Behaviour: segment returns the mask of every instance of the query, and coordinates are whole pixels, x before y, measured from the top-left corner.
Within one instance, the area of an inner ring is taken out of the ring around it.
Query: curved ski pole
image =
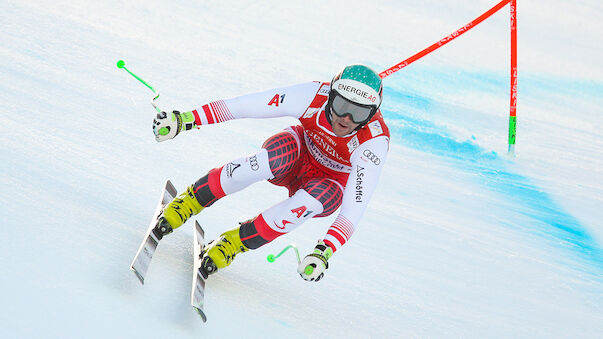
[[[116,64],[118,68],[123,69],[140,82],[152,91],[155,95],[151,100],[151,103],[158,113],[162,111],[155,102],[155,100],[159,98],[159,92],[157,91],[150,85],[145,81],[125,67],[125,63],[123,60],[119,60]]]
[[[270,253],[267,257],[267,261],[272,263],[273,262],[284,253],[291,248],[293,248],[295,251],[297,259],[298,264],[302,263],[301,262],[301,261],[298,249],[297,248],[294,244],[291,244],[286,247],[279,253],[277,255],[271,254]]]

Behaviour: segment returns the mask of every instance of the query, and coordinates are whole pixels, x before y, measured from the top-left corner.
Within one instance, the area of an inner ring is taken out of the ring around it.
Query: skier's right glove
[[[192,129],[195,125],[195,118],[192,112],[187,112],[181,113],[175,110],[170,113],[162,112],[158,113],[156,117],[153,121],[153,131],[157,142],[161,142],[167,140],[172,139],[178,135],[183,130],[187,130]]]
[[[327,245],[322,241],[319,241],[315,248],[313,252],[305,257],[298,266],[298,272],[303,279],[307,281],[319,281],[324,275],[324,271],[328,268],[328,264],[327,260],[333,255],[333,251],[331,247]]]

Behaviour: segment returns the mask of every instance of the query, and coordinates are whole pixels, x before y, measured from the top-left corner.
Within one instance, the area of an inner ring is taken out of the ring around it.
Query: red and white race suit
[[[196,126],[225,122],[232,119],[290,117],[298,118],[302,126],[291,126],[267,140],[262,149],[256,154],[238,159],[212,171],[194,185],[196,196],[202,205],[209,206],[222,197],[240,190],[257,181],[266,180],[289,189],[290,197],[265,211],[252,220],[242,225],[241,238],[248,248],[256,248],[292,230],[309,218],[330,215],[340,206],[340,213],[328,230],[323,241],[335,251],[348,241],[354,232],[365,210],[378,181],[389,147],[389,131],[379,110],[363,128],[343,137],[336,137],[325,114],[325,108],[330,90],[329,83],[319,82],[310,82],[208,103],[193,111]]]

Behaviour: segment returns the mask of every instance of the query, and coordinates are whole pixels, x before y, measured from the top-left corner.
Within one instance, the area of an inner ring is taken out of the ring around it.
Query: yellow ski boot
[[[158,220],[157,224],[153,230],[153,232],[158,239],[161,240],[163,236],[168,234],[185,223],[191,216],[199,213],[204,207],[200,205],[195,196],[192,184],[182,193],[171,201],[164,209]]]
[[[237,254],[250,250],[242,243],[239,232],[240,226],[220,234],[222,235],[217,239],[208,244],[203,250],[204,254],[201,262],[201,266],[200,270],[204,278],[207,279],[207,275],[215,273],[219,269],[229,266],[232,262]]]

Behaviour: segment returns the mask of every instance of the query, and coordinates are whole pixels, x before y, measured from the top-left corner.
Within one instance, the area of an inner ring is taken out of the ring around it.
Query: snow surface
[[[289,119],[234,121],[189,132],[169,142],[156,144],[151,132],[151,92],[114,65],[118,59],[162,92],[158,104],[166,109],[191,109],[209,101],[310,80],[328,80],[344,65],[360,61],[381,71],[456,30],[494,5],[496,1],[380,1],[378,5],[362,1],[222,1],[0,1],[0,95],[2,124],[0,169],[2,230],[0,251],[1,287],[0,338],[235,338],[341,338],[448,337],[600,338],[603,331],[603,134],[603,90],[602,13],[601,1],[519,1],[519,96],[516,158],[506,156],[509,95],[509,41],[508,6],[465,35],[385,80],[383,111],[392,131],[392,146],[379,186],[357,233],[333,258],[324,280],[317,284],[300,280],[292,252],[270,265],[264,258],[293,242],[306,254],[334,218],[316,219],[261,249],[239,256],[233,265],[208,281],[206,299],[207,324],[203,324],[190,306],[192,222],[184,226],[160,244],[143,287],[128,268],[144,233],[164,180],[169,177],[180,191],[211,169],[257,149],[266,138],[296,121]],[[267,183],[259,183],[216,204],[197,216],[209,239],[283,199],[287,193]]]

